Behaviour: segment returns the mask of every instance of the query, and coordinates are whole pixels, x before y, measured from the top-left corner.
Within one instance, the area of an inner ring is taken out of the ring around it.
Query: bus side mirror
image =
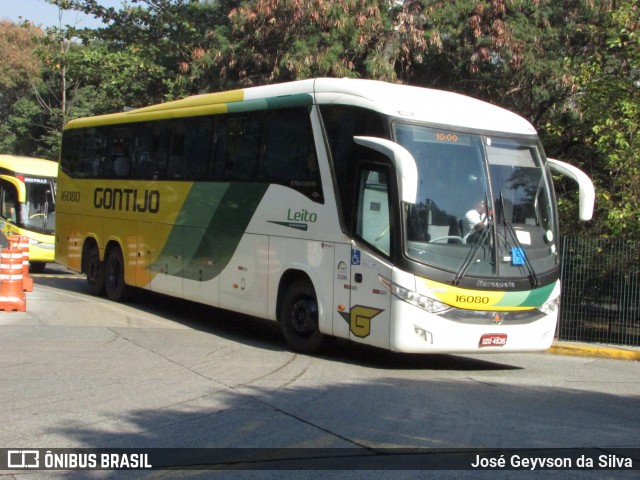
[[[595,190],[592,181],[583,171],[572,165],[555,159],[547,158],[547,161],[552,171],[566,176],[574,180],[579,185],[579,216],[580,220],[587,221],[592,219],[595,199]]]
[[[417,166],[414,158],[405,148],[400,145],[389,140],[376,137],[355,136],[354,141],[358,144],[366,147],[381,153],[390,159],[399,175],[400,183],[400,195],[401,201],[410,204],[416,203],[418,185],[417,184]]]

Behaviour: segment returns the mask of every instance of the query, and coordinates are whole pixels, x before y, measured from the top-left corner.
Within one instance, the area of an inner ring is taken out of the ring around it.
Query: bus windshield
[[[550,181],[542,160],[542,151],[537,141],[488,136],[430,128],[423,126],[396,122],[393,128],[396,141],[413,154],[418,168],[418,193],[415,205],[405,205],[405,252],[408,257],[421,263],[451,272],[459,279],[463,276],[529,278],[534,284],[538,275],[557,267],[557,235]]]
[[[55,181],[49,178],[29,177],[24,178],[26,193],[26,201],[20,205],[20,226],[34,232],[49,234],[53,234],[55,229]]]

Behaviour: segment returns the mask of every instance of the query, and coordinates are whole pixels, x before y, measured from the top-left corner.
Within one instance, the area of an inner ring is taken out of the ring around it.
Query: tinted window
[[[262,153],[259,172],[259,179],[263,181],[285,185],[297,190],[316,201],[322,201],[323,197],[318,165],[308,111],[304,109],[270,111],[266,118],[264,132]]]
[[[133,179],[139,179],[156,180],[163,177],[166,167],[171,137],[171,127],[169,122],[165,121],[142,123],[137,129],[135,144],[132,157],[133,163],[131,175]]]
[[[81,178],[95,178],[99,175],[101,161],[105,153],[106,139],[106,132],[104,128],[93,128],[65,130],[63,137],[61,161],[61,169],[71,176]]]
[[[372,150],[356,144],[353,139],[354,136],[368,136],[386,138],[382,117],[377,113],[356,107],[327,105],[320,107],[324,125],[328,140],[341,202],[343,221],[349,233],[353,233],[353,216],[354,194],[357,184],[356,173],[359,165],[362,161],[373,160],[387,161],[386,157]]]
[[[99,176],[103,178],[130,178],[131,174],[132,158],[132,153],[135,135],[135,125],[131,124],[127,125],[107,128],[107,135],[105,135],[107,143],[105,155],[100,158],[100,171]]]
[[[4,180],[0,180],[0,190],[1,214],[2,218],[15,224],[18,220],[18,197],[16,189],[12,184]]]
[[[223,179],[229,181],[256,181],[258,170],[264,118],[264,112],[252,112],[243,115],[231,116],[224,118],[224,127],[220,133],[225,137],[220,139],[224,144],[222,149],[224,166]]]
[[[166,179],[203,180],[210,180],[211,149],[213,138],[213,120],[209,117],[197,117],[199,118],[179,119],[171,122],[170,145],[166,174]]]
[[[65,130],[61,158],[62,170],[72,176],[80,178],[115,178],[223,181],[277,183],[294,189],[318,202],[324,201],[308,108],[303,108],[248,112],[239,114],[186,118],[91,128]]]

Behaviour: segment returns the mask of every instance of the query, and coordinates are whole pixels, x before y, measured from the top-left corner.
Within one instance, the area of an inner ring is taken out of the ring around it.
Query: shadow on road
[[[143,290],[138,290],[127,305],[138,310],[169,320],[194,329],[257,348],[284,352],[287,348],[277,323],[220,309],[205,305]],[[506,363],[499,363],[456,355],[430,354],[432,355],[401,354],[341,339],[328,337],[324,349],[317,355],[324,359],[373,368],[407,370],[455,370],[470,371],[493,370],[512,370],[521,368],[508,364],[508,357],[504,357]],[[65,291],[78,293],[85,296],[90,301],[109,302],[107,299],[94,297],[88,294],[83,276],[70,272],[53,272],[34,276],[34,283]]]
[[[640,417],[631,414],[638,399],[564,389],[506,385],[491,386],[481,383],[436,379],[426,381],[391,378],[383,378],[364,384],[352,384],[341,382],[325,387],[299,387],[274,390],[254,388],[248,394],[233,389],[212,395],[212,407],[202,406],[195,410],[186,407],[162,410],[144,409],[122,412],[118,422],[129,427],[124,431],[103,431],[99,425],[68,424],[51,426],[50,433],[67,437],[71,442],[89,447],[118,448],[281,448],[280,454],[301,446],[321,446],[323,451],[329,448],[357,448],[374,454],[385,446],[441,449],[470,448],[545,448],[607,447],[619,445],[622,438],[627,446],[640,445]],[[355,468],[347,463],[342,466],[334,461],[335,470]],[[261,467],[269,471],[268,462]]]

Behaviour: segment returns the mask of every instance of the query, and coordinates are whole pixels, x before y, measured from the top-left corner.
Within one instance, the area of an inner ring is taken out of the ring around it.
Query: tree
[[[580,53],[589,39],[583,33],[585,26],[597,21],[598,11],[587,2],[546,0],[461,0],[452,3],[439,0],[415,0],[411,2],[414,13],[410,17],[413,30],[422,31],[428,41],[420,62],[413,62],[411,67],[400,74],[404,82],[451,90],[481,98],[519,113],[537,125],[541,125],[548,110],[558,103],[562,103],[571,95],[574,88],[567,70],[566,59]]]
[[[207,41],[184,67],[184,73],[190,75],[192,79],[204,79],[206,83],[222,89],[235,84],[247,86],[319,76],[365,76],[394,80],[393,57],[385,48],[384,37],[391,27],[386,10],[388,2],[372,0],[258,0],[243,2],[236,6],[229,2],[230,10],[226,21],[210,26],[207,32]]]
[[[124,3],[121,9],[103,7],[94,0],[50,0],[54,3],[92,15],[102,20],[105,26],[96,30],[87,29],[79,30],[74,29],[69,33],[80,39],[87,48],[95,47],[124,70],[120,80],[113,78],[110,88],[118,92],[124,103],[129,106],[140,106],[197,93],[206,88],[199,79],[192,78],[188,75],[189,63],[203,54],[202,45],[208,43],[209,29],[227,21],[228,7],[224,1],[164,0],[131,0],[130,4]],[[98,88],[104,81],[97,83]]]
[[[32,153],[29,143],[22,140],[22,134],[29,136],[32,132],[28,123],[18,121],[24,116],[26,107],[20,100],[36,88],[40,81],[41,64],[35,53],[36,43],[33,37],[39,37],[43,34],[39,29],[27,23],[19,25],[6,21],[0,21],[0,151],[28,154]],[[23,123],[20,127],[15,123]]]
[[[14,95],[22,90],[27,89],[31,83],[35,82],[40,72],[40,63],[34,53],[36,45],[32,36],[43,34],[39,29],[27,23],[21,26],[8,21],[0,21],[0,85],[3,97],[9,93]]]
[[[105,8],[93,0],[46,0],[64,10],[78,10],[94,15],[103,20],[105,27],[97,30],[81,29],[68,25],[50,28],[33,38],[33,32],[22,31],[12,24],[11,32],[5,27],[0,36],[8,39],[1,45],[12,46],[12,51],[5,48],[3,53],[13,61],[3,61],[4,70],[0,71],[2,89],[0,96],[0,132],[4,133],[0,142],[6,152],[44,155],[55,159],[57,155],[62,127],[69,118],[119,111],[126,106],[137,107],[192,93],[187,82],[182,82],[179,66],[193,49],[189,41],[197,37],[196,32],[205,30],[201,23],[194,27],[197,22],[207,22],[207,17],[201,14],[204,8],[213,5],[183,0],[132,0],[147,7],[123,5],[123,9]],[[24,68],[16,63],[24,58],[30,59],[32,63],[23,62]],[[18,40],[16,31],[23,35]]]
[[[640,9],[635,1],[620,1],[608,12],[606,28],[601,32],[600,47],[591,51],[589,57],[576,64],[580,86],[579,107],[583,120],[584,132],[583,143],[591,147],[595,161],[590,165],[597,184],[598,224],[597,232],[603,236],[619,236],[636,239],[640,234],[640,159],[638,155],[640,144]]]
[[[615,87],[601,75],[604,71],[598,66],[603,62],[612,62],[619,65],[612,70],[622,72],[627,60],[615,56],[606,39],[626,28],[628,32],[634,22],[625,26],[619,20],[613,21],[612,13],[619,12],[618,19],[625,11],[637,13],[633,0],[589,2],[574,0],[559,2],[552,0],[461,0],[452,4],[436,0],[414,2],[421,15],[412,16],[429,40],[424,60],[403,73],[403,78],[413,83],[456,91],[478,97],[517,112],[530,120],[538,130],[550,156],[562,158],[583,168],[595,179],[599,195],[597,205],[606,206],[609,218],[621,214],[601,199],[605,192],[630,193],[631,185],[611,184],[613,170],[603,169],[602,152],[606,149],[612,152],[611,145],[604,146],[605,136],[598,143],[594,136],[594,130],[605,131],[599,125],[608,102],[614,101],[618,93],[630,90]],[[600,221],[585,224],[577,221],[577,194],[575,186],[570,182],[558,179],[561,224],[565,231],[604,231],[613,227]],[[630,98],[623,111],[616,112],[616,118],[632,118],[637,101]],[[617,203],[627,205],[627,212],[637,205],[615,196]],[[616,176],[620,180],[633,172],[626,164],[625,174]],[[610,127],[619,132],[623,125],[613,125],[609,119]]]
[[[37,55],[21,66],[20,55],[34,50],[28,45],[10,51],[8,45],[20,45],[25,39],[0,43],[0,53],[12,51],[16,66],[0,65],[0,145],[25,153],[56,151],[62,125],[67,118],[118,111],[127,106],[138,107],[191,94],[319,76],[372,78],[456,91],[477,97],[513,110],[529,119],[539,131],[549,154],[580,166],[594,177],[598,188],[599,219],[588,228],[602,235],[636,235],[638,226],[640,172],[636,161],[639,78],[638,8],[636,0],[603,0],[599,2],[538,0],[308,0],[130,0],[119,8],[104,8],[97,0],[46,0],[64,10],[78,10],[101,18],[104,27],[94,30],[63,26],[36,35]],[[561,180],[559,201],[565,227],[579,229],[575,218],[575,189]]]

